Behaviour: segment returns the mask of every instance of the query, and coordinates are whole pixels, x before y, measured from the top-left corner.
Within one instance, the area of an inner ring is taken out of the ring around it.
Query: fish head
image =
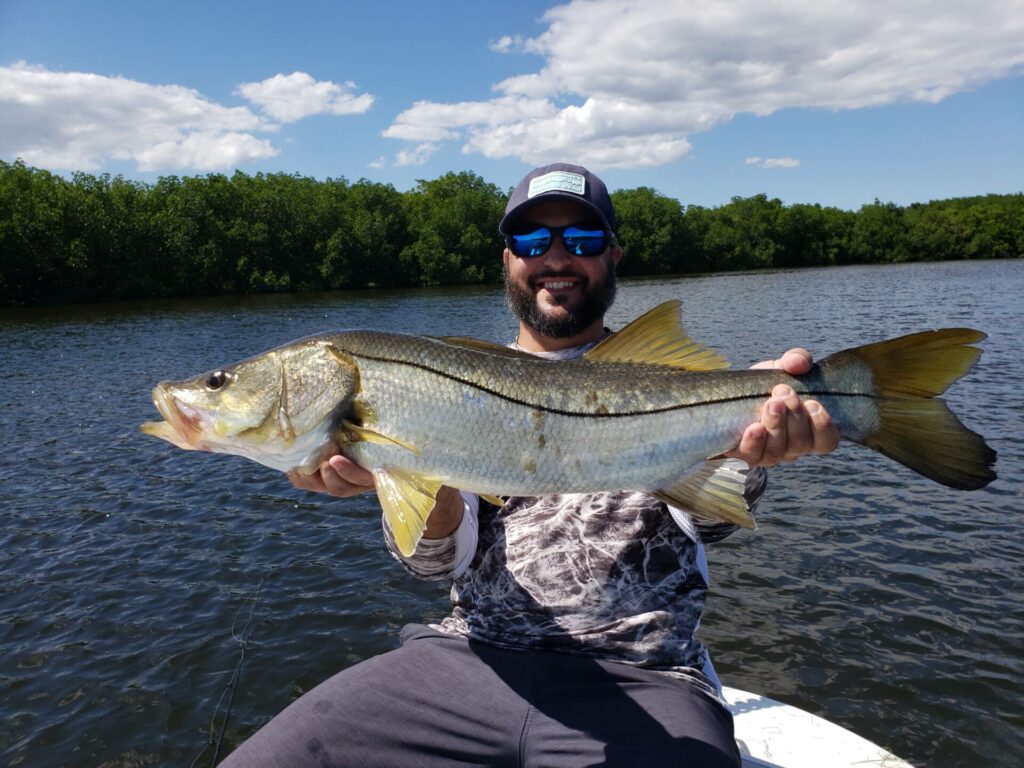
[[[335,419],[345,415],[358,391],[358,370],[355,363],[327,341],[313,337],[183,381],[161,381],[152,391],[153,402],[165,421],[143,423],[142,432],[166,440],[180,448],[241,455],[281,471],[313,472],[328,451]]]

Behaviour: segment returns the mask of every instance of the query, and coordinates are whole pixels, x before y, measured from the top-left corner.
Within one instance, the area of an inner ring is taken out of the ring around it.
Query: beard
[[[614,263],[610,256],[600,256],[607,268],[602,279],[592,282],[583,275],[565,272],[545,272],[532,276],[528,284],[517,282],[509,273],[507,267],[502,268],[508,306],[517,318],[530,328],[543,335],[554,338],[567,338],[581,333],[602,317],[614,302],[617,286]],[[565,313],[554,316],[544,311],[538,302],[534,281],[543,278],[569,277],[579,279],[583,297],[574,305],[560,305]]]

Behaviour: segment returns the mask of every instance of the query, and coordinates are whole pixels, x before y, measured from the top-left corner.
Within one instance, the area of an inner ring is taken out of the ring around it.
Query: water
[[[138,433],[138,423],[155,416],[147,391],[157,379],[193,374],[310,333],[346,327],[365,327],[507,340],[515,328],[496,288],[287,296],[11,311],[0,314],[0,438],[7,449],[0,464],[0,766],[186,766],[202,751],[239,655],[238,637],[253,607],[250,641],[226,730],[224,754],[300,694],[340,668],[394,646],[400,625],[443,615],[447,589],[411,580],[382,549],[377,509],[368,497],[341,501],[297,491],[275,472],[238,458],[185,453]],[[933,326],[970,325],[990,332],[981,365],[948,394],[955,411],[998,450],[1000,478],[982,492],[960,493],[944,489],[856,446],[773,471],[757,533],[739,533],[709,550],[713,583],[701,633],[726,684],[783,699],[849,727],[920,766],[1018,766],[1024,760],[1022,475],[1024,262],[997,261],[796,271],[626,282],[609,319],[615,327],[668,297],[684,299],[684,319],[692,334],[744,366],[799,343],[819,353]]]

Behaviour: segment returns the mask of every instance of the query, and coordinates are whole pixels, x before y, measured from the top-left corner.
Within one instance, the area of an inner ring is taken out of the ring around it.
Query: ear
[[[623,253],[622,249],[620,245],[617,244],[612,247],[611,256],[613,264],[617,266],[621,258]]]

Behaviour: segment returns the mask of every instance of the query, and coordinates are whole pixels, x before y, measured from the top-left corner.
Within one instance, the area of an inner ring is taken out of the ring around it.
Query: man
[[[738,766],[731,717],[720,700],[720,686],[705,648],[694,638],[707,590],[707,567],[703,544],[730,534],[735,528],[668,507],[649,495],[633,491],[508,499],[500,508],[447,487],[438,496],[421,543],[411,557],[400,556],[385,523],[385,541],[406,568],[419,577],[452,579],[453,613],[438,625],[406,627],[402,647],[345,670],[298,700],[229,757],[225,765],[244,766],[657,765]],[[582,167],[558,164],[532,170],[512,194],[499,229],[507,238],[503,256],[507,301],[520,322],[514,348],[555,359],[579,356],[606,335],[604,316],[615,297],[615,267],[623,253],[614,238],[615,214],[604,183]],[[777,387],[763,408],[761,421],[746,430],[738,447],[726,455],[753,466],[764,466],[834,449],[839,435],[819,403],[802,403],[788,387]],[[345,497],[373,490],[372,474],[341,456],[333,456],[313,476],[291,478],[295,486]],[[773,364],[795,375],[806,372],[812,360],[805,350],[791,350]],[[756,469],[747,476],[747,494],[752,505],[764,489],[764,472]]]

